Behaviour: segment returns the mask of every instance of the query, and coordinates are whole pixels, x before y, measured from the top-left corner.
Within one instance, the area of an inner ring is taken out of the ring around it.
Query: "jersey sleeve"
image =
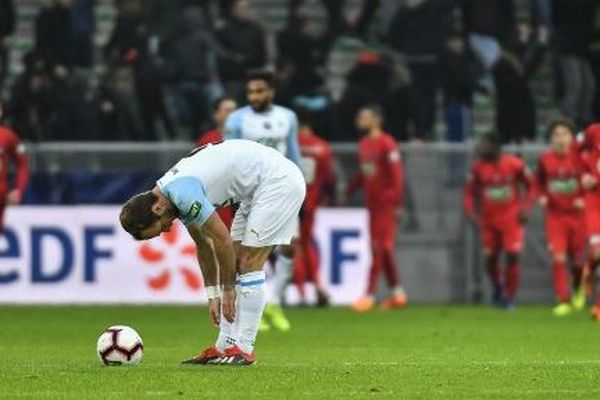
[[[287,143],[287,152],[286,157],[296,164],[296,165],[302,169],[301,154],[298,139],[298,121],[296,115],[292,112],[290,112],[290,126],[288,134],[286,139]]]
[[[215,211],[214,207],[207,198],[202,184],[198,179],[191,177],[181,177],[172,180],[165,184],[157,182],[159,188],[169,199],[176,207],[181,221],[187,226],[193,224],[203,225]]]
[[[237,110],[231,114],[227,119],[225,125],[225,129],[224,138],[225,140],[234,139],[238,139],[242,138],[242,115],[241,110]]]

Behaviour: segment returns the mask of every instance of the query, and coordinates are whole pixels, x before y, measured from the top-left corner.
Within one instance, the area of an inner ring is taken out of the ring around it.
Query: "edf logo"
[[[331,270],[330,283],[334,285],[342,284],[342,268],[345,262],[354,262],[358,261],[359,256],[356,251],[345,251],[343,245],[346,240],[351,239],[358,239],[360,236],[360,231],[356,229],[351,229],[337,230],[335,229],[331,231],[330,251],[331,257]]]
[[[58,227],[34,227],[30,229],[30,249],[23,248],[14,230],[7,228],[3,233],[6,240],[5,248],[0,249],[0,284],[9,284],[22,279],[28,279],[33,283],[51,283],[63,281],[72,274],[75,266],[75,257],[76,251],[81,251],[83,255],[83,272],[82,281],[87,283],[96,282],[97,264],[99,260],[113,258],[113,253],[112,249],[100,248],[97,242],[99,238],[115,235],[115,228],[111,226],[83,226],[83,248],[76,250],[74,242],[66,231]],[[48,266],[49,261],[56,263],[57,259],[52,259],[43,249],[50,244],[55,246],[59,249],[58,266],[50,270]],[[25,269],[19,267],[17,263],[28,249],[31,255],[29,273],[28,277],[20,276]]]

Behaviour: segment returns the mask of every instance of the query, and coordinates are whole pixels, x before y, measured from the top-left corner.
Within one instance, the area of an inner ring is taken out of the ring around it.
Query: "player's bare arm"
[[[218,287],[219,282],[223,287],[222,302],[223,315],[228,321],[233,322],[235,315],[235,288],[236,258],[234,246],[227,229],[215,211],[202,227],[195,225],[190,226],[188,230],[196,244],[198,259],[208,288]],[[218,290],[212,290],[207,291],[209,299],[209,310],[212,322],[217,326],[219,319],[219,301]],[[212,239],[212,246],[208,239]],[[220,274],[216,271],[220,267]]]

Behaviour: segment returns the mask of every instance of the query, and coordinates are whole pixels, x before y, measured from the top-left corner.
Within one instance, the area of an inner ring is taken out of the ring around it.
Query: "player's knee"
[[[289,245],[282,245],[279,250],[280,254],[284,256],[284,257],[291,258],[294,256],[294,251],[296,244],[297,246],[298,241],[295,237]]]
[[[566,253],[562,252],[552,253],[552,258],[554,262],[563,263],[567,261],[567,257]]]

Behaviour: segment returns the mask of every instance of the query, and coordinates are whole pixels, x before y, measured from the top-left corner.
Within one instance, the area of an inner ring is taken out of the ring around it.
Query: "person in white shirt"
[[[298,214],[305,197],[305,181],[299,168],[276,151],[260,144],[245,140],[231,140],[215,144],[209,144],[198,148],[182,159],[163,176],[152,190],[136,195],[127,201],[120,214],[121,226],[137,240],[151,239],[169,230],[174,220],[178,218],[182,221],[196,244],[198,259],[204,278],[209,304],[209,313],[214,324],[219,326],[220,332],[216,344],[206,349],[197,356],[183,362],[190,364],[224,364],[247,365],[255,363],[254,344],[266,300],[264,264],[276,245],[289,245],[295,233]],[[230,234],[214,210],[233,203],[239,204]]]
[[[284,155],[302,169],[300,148],[298,141],[298,122],[296,114],[291,110],[273,103],[275,95],[274,80],[273,74],[268,71],[260,70],[248,71],[246,83],[247,98],[249,105],[241,108],[230,114],[226,122],[225,131],[225,139],[241,138],[255,141],[275,149]],[[271,325],[281,331],[288,331],[292,328],[281,307],[286,288],[293,275],[294,252],[299,231],[298,221],[295,236],[292,244],[280,246],[275,264],[274,292],[270,302],[266,308],[260,328],[261,331],[269,330]]]

